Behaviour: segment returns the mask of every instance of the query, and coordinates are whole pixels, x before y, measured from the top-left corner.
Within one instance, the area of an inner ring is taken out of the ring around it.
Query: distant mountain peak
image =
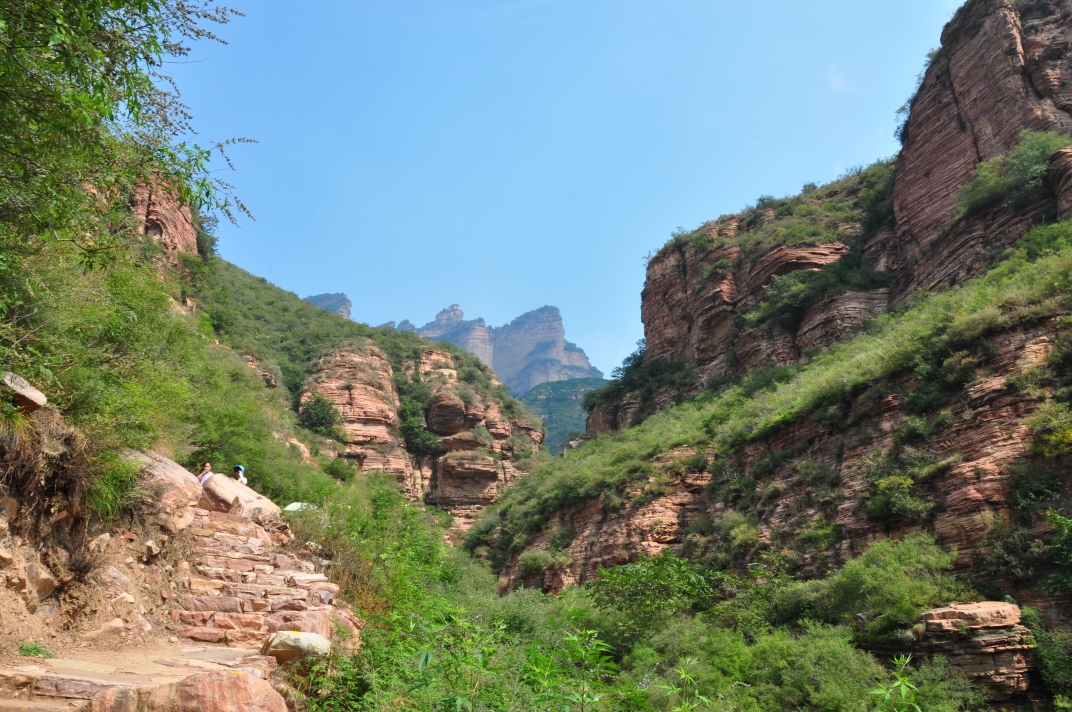
[[[317,306],[327,311],[334,312],[345,318],[350,319],[352,304],[348,297],[345,293],[325,293],[306,297],[304,300]]]
[[[557,307],[549,305],[524,313],[502,327],[488,327],[483,317],[467,321],[460,305],[453,304],[438,313],[433,321],[417,329],[407,319],[394,328],[400,331],[413,331],[425,338],[448,341],[468,351],[492,368],[498,377],[519,396],[539,384],[578,378],[602,378],[603,374],[591,365],[583,349],[566,340],[561,313]]]

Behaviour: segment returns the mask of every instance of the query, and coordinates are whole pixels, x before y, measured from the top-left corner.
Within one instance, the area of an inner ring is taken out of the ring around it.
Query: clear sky
[[[239,227],[220,226],[220,253],[226,258],[300,296],[345,291],[353,302],[353,319],[373,324],[408,319],[420,326],[452,302],[495,326],[548,303],[562,309],[567,333],[607,375],[643,336],[639,313],[645,255],[661,246],[678,226],[689,228],[752,203],[760,195],[782,196],[896,152],[894,116],[960,0],[769,0],[765,2],[706,0],[319,0],[310,2],[231,0],[246,15],[220,30],[230,44],[197,46],[191,63],[172,66],[204,143],[229,137],[254,137],[260,144],[233,149],[237,172],[224,174],[256,216]]]

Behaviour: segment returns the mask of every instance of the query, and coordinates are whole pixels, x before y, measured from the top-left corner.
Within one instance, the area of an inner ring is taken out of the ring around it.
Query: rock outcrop
[[[438,313],[434,321],[418,329],[406,321],[396,328],[400,330],[411,330],[423,337],[435,341],[448,341],[468,351],[494,370],[498,377],[509,386],[515,395],[521,395],[539,384],[580,378],[602,378],[603,373],[591,366],[582,348],[566,340],[561,314],[556,307],[548,306],[526,313],[501,327],[488,327],[483,319],[465,320],[463,311],[456,303]]]
[[[422,423],[430,434],[438,436],[436,444],[426,456],[414,457],[407,452],[399,415],[400,400],[391,363],[379,348],[367,343],[351,345],[324,357],[302,396],[303,403],[317,393],[331,401],[343,418],[344,448],[340,455],[356,463],[362,471],[381,471],[397,477],[408,499],[439,505],[455,516],[457,529],[467,529],[476,513],[496,500],[497,494],[525,473],[514,464],[538,448],[544,435],[538,423],[505,415],[500,404],[492,396],[480,394],[468,384],[460,381],[454,357],[445,351],[429,349],[422,352],[419,360],[407,361],[401,377],[418,380],[433,392]]]
[[[286,700],[267,682],[247,673],[218,672],[191,675],[180,681],[156,687],[115,687],[99,692],[90,701],[89,712],[142,712],[146,710],[157,712],[287,712]]]
[[[1029,673],[1034,667],[1034,647],[1030,630],[1020,624],[1021,612],[1017,605],[1002,602],[987,601],[979,603],[958,604],[926,611],[920,615],[925,629],[914,644],[904,649],[872,649],[873,653],[885,658],[900,654],[911,654],[918,658],[943,657],[949,665],[960,671],[985,690],[990,701],[1002,702],[1028,690],[1030,682]]]
[[[189,206],[180,204],[175,192],[159,185],[142,185],[137,187],[131,200],[131,211],[134,219],[138,221],[140,232],[162,246],[169,259],[174,260],[174,255],[180,253],[194,255],[198,254],[197,231]]]

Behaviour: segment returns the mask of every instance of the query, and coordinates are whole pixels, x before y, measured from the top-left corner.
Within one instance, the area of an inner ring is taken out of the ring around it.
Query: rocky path
[[[247,488],[221,477],[215,487],[191,485],[188,473],[155,455],[146,477],[168,472],[174,483],[161,497],[170,535],[138,544],[120,536],[116,556],[122,557],[132,547],[144,547],[144,565],[128,557],[126,566],[144,570],[143,584],[135,586],[113,567],[101,573],[102,588],[120,579],[120,586],[104,596],[130,608],[141,606],[147,596],[160,596],[167,611],[157,609],[155,627],[134,611],[84,635],[82,645],[61,649],[57,659],[21,658],[0,668],[0,711],[91,709],[95,712],[132,712],[137,709],[180,710],[247,710],[283,712],[283,700],[267,681],[278,665],[303,656],[313,645],[318,653],[333,645],[356,650],[361,626],[350,610],[338,601],[339,589],[323,571],[328,562],[315,558],[307,549],[291,549],[286,527],[277,521],[278,508]],[[163,545],[180,555],[174,568],[158,556]],[[157,581],[159,589],[147,586],[150,580]]]
[[[181,637],[202,642],[260,649],[271,634],[278,631],[298,631],[318,634],[329,640],[337,630],[343,631],[343,643],[356,643],[360,628],[350,610],[336,606],[340,586],[330,582],[313,561],[305,561],[276,551],[269,533],[245,517],[198,509],[189,532],[194,542],[195,552],[191,574],[184,582],[189,592],[169,611],[172,622],[168,627]]]

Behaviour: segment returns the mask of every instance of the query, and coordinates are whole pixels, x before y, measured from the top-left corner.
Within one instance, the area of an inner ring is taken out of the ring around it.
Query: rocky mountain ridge
[[[580,378],[602,378],[602,372],[591,366],[583,349],[566,340],[561,314],[557,307],[547,306],[525,313],[502,327],[488,327],[483,319],[466,320],[460,305],[454,304],[439,312],[434,320],[418,329],[407,320],[397,325],[392,321],[381,326],[411,332],[434,341],[448,341],[473,354],[493,370],[515,395],[522,395],[538,384]]]

